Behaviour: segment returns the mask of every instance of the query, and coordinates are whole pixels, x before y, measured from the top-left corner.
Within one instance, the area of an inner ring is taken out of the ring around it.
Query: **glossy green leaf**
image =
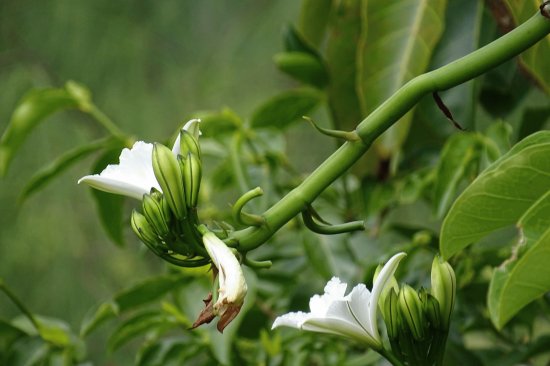
[[[260,128],[263,127],[274,127],[283,129],[291,123],[310,113],[323,99],[323,93],[314,89],[307,89],[296,89],[284,92],[272,98],[258,108],[253,114],[251,120],[252,127]]]
[[[314,46],[319,46],[324,37],[333,1],[331,0],[302,0],[298,28],[307,40]]]
[[[437,217],[443,217],[456,197],[460,182],[464,179],[469,167],[478,158],[477,135],[470,133],[459,133],[452,136],[447,142],[442,150],[441,157],[436,168],[436,178],[434,190],[434,206]]]
[[[94,199],[101,224],[110,239],[118,246],[124,246],[124,204],[126,200],[125,196],[116,195],[89,188]],[[99,157],[92,168],[93,174],[98,174],[110,164],[117,164],[121,149],[116,148],[107,151]]]
[[[155,333],[162,332],[176,324],[170,322],[166,315],[161,312],[153,310],[146,310],[139,313],[126,320],[115,329],[110,335],[108,342],[108,346],[111,351],[115,351],[130,341],[145,334],[155,332]]]
[[[344,130],[354,129],[362,119],[362,115],[356,90],[357,74],[356,62],[357,54],[357,45],[361,32],[361,16],[363,0],[348,0],[346,1],[334,2],[331,16],[329,22],[326,56],[327,69],[329,74],[328,101],[336,128]]]
[[[548,72],[548,60],[550,60],[550,34],[542,40],[531,47],[524,52],[520,54],[519,58],[521,63],[524,67],[546,93],[550,95],[550,72]],[[504,2],[510,12],[514,22],[517,25],[526,21],[536,13],[541,3],[540,1],[528,1],[506,0]]]
[[[35,174],[24,188],[20,198],[21,202],[25,201],[29,196],[43,188],[54,178],[56,177],[75,163],[100,149],[107,148],[114,145],[115,140],[111,138],[103,138],[80,146],[67,152],[46,166]]]
[[[0,176],[5,175],[14,154],[32,130],[42,121],[47,117],[57,111],[69,108],[75,108],[79,105],[76,99],[64,88],[49,88],[45,89],[33,90],[28,93],[21,99],[13,112],[8,126],[0,140]]]
[[[481,174],[477,178],[459,197],[454,203],[444,221],[441,231],[440,252],[446,259],[469,245],[477,241],[493,231],[514,224],[522,216],[529,207],[548,191],[550,184],[550,131],[541,131],[523,140]]]
[[[546,194],[531,206],[519,221],[517,225],[520,230],[520,238],[511,258],[504,262],[493,274],[489,290],[488,299],[489,311],[493,322],[497,328],[502,328],[518,311],[531,302],[550,290],[550,248],[550,189]]]
[[[369,114],[408,81],[426,71],[430,62],[433,50],[438,42],[444,30],[444,18],[447,0],[405,0],[393,3],[390,7],[386,2],[378,1],[368,1],[364,24],[363,35],[360,46],[358,63],[358,87],[363,115]],[[412,110],[380,137],[375,146],[380,156],[389,157],[398,152],[407,136],[412,116]]]
[[[274,55],[274,62],[280,70],[299,81],[321,88],[327,84],[328,79],[326,71],[321,61],[316,57],[304,52],[285,52]]]
[[[171,291],[175,290],[186,283],[186,276],[178,275],[165,275],[147,279],[123,291],[114,297],[114,299],[99,306],[97,310],[84,320],[80,335],[85,336],[95,329],[105,321],[125,312],[137,308],[160,298]]]

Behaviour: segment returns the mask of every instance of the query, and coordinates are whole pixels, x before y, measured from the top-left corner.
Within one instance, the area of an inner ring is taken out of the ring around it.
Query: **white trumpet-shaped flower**
[[[130,149],[123,149],[119,158],[119,164],[112,164],[107,166],[100,174],[88,175],[83,177],[78,180],[78,184],[85,183],[96,189],[115,194],[123,195],[135,198],[141,200],[144,194],[149,194],[152,188],[162,191],[153,171],[152,158],[153,144],[141,141],[137,141]],[[192,119],[185,124],[183,128],[193,134],[197,139],[200,134],[199,125],[200,120],[196,119]],[[180,150],[180,139],[179,134],[172,149],[176,157]]]
[[[384,266],[374,282],[372,292],[368,290],[364,284],[357,284],[349,294],[345,295],[347,284],[343,283],[336,277],[332,278],[325,287],[323,295],[315,295],[309,300],[310,312],[292,312],[279,317],[274,321],[272,329],[282,326],[286,326],[309,331],[341,335],[350,338],[363,342],[375,349],[382,349],[382,343],[378,328],[377,316],[378,302],[383,289],[388,285],[400,261],[407,254],[398,252]]]

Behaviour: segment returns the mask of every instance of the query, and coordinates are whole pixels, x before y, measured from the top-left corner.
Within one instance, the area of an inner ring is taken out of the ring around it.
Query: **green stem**
[[[88,112],[89,112],[92,117],[111,134],[111,135],[124,142],[127,147],[131,147],[132,143],[126,134],[121,130],[118,127],[110,118],[94,105],[92,105]]]
[[[482,74],[517,55],[545,37],[550,31],[550,21],[538,12],[533,17],[507,34],[482,48],[434,71],[416,77],[401,88],[359,124],[356,130],[360,137],[361,141],[349,141],[344,144],[326,160],[296,188],[290,192],[262,215],[267,223],[259,227],[250,227],[233,233],[230,240],[238,242],[240,251],[247,251],[256,248],[265,242],[286,223],[302,211],[333,182],[341,176],[366,152],[374,140],[389,128],[414,106],[424,95],[437,91],[445,90],[463,83]]]
[[[6,295],[13,303],[29,320],[33,325],[38,332],[40,332],[40,325],[36,319],[32,314],[25,306],[9,288],[4,284],[3,280],[0,279],[0,291],[3,291]]]

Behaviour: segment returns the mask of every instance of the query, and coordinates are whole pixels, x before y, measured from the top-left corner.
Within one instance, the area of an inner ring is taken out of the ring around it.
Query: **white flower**
[[[357,284],[349,294],[345,295],[347,284],[343,283],[336,277],[332,278],[325,287],[323,295],[314,295],[310,300],[310,313],[298,312],[289,313],[279,317],[274,321],[272,329],[282,326],[286,326],[304,330],[341,335],[350,338],[366,343],[375,349],[382,349],[382,343],[378,328],[377,317],[378,301],[383,290],[389,283],[400,261],[407,254],[398,252],[385,264],[373,285],[372,293],[368,290],[364,284]]]
[[[220,317],[217,327],[221,332],[236,316],[242,307],[247,290],[247,287],[241,265],[229,247],[212,232],[206,232],[203,236],[203,243],[214,264],[218,271],[218,277],[219,285],[217,301],[212,306],[212,316],[219,315]]]
[[[107,166],[100,174],[88,175],[79,179],[78,184],[83,182],[96,189],[111,193],[123,195],[135,198],[141,200],[144,194],[149,194],[152,187],[162,192],[162,190],[157,181],[153,170],[152,159],[153,144],[139,141],[133,145],[131,149],[123,149],[119,158],[119,164],[112,164]],[[183,130],[187,130],[197,138],[200,134],[198,125],[201,120],[193,119],[184,124]],[[180,139],[179,134],[172,149],[176,157],[180,150]]]

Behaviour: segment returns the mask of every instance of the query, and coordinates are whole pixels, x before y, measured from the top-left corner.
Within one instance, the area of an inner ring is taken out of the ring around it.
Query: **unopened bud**
[[[149,223],[153,228],[158,235],[162,237],[166,235],[169,231],[169,220],[170,216],[167,216],[165,211],[162,206],[162,201],[156,199],[151,196],[153,195],[145,194],[143,197],[142,203],[143,213]],[[162,196],[159,198],[162,199]]]
[[[424,338],[424,320],[421,301],[416,291],[408,285],[404,285],[401,289],[399,295],[399,307],[402,319],[401,321],[409,328],[415,340],[420,340]]]
[[[180,132],[180,155],[185,157],[189,153],[193,154],[200,158],[201,154],[200,147],[198,141],[191,132],[182,129]]]
[[[400,324],[399,310],[398,303],[398,296],[396,291],[391,287],[390,290],[386,296],[382,312],[383,318],[387,329],[388,337],[392,340],[397,338],[399,330]]]
[[[389,295],[390,291],[394,290],[397,294],[399,291],[399,287],[397,282],[394,276],[392,275],[387,284],[382,291],[378,302],[378,304],[379,308],[382,312],[385,305],[387,296]],[[373,282],[376,282],[376,278],[377,279],[380,272],[383,267],[380,263],[376,269],[373,278]]]
[[[201,160],[195,155],[189,152],[185,157],[182,164],[180,164],[182,168],[183,176],[185,187],[185,194],[187,205],[190,207],[196,207],[198,199],[202,175]]]
[[[456,279],[454,271],[449,263],[448,263],[438,256],[436,256],[432,263],[431,279],[432,293],[439,303],[441,318],[441,325],[443,329],[448,329],[452,312],[454,305],[456,290]]]
[[[184,219],[186,215],[185,196],[183,179],[179,165],[176,158],[170,149],[161,144],[155,143],[152,156],[153,169],[157,180],[163,192],[165,198],[175,216],[179,219]]]
[[[424,313],[430,322],[432,328],[439,329],[441,328],[441,315],[438,300],[430,294],[428,293],[427,298],[425,303],[423,303]]]
[[[141,214],[134,209],[131,216],[131,225],[133,230],[140,239],[143,242],[149,246],[157,247],[158,243],[158,238],[153,228],[149,223],[145,216]]]

